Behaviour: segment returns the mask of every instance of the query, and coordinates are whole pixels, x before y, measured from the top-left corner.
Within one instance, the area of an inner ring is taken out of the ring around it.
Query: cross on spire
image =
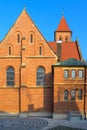
[[[26,10],[26,6],[24,4],[24,10]]]
[[[63,8],[62,15],[63,17],[64,15],[64,10]]]

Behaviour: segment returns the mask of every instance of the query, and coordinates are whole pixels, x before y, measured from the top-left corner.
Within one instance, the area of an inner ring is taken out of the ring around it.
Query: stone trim
[[[72,83],[54,83],[54,85],[72,85]],[[84,83],[73,83],[73,85],[84,85]],[[85,83],[86,84],[87,86],[87,83]]]
[[[42,86],[44,87],[40,86],[41,87],[37,86],[33,86],[35,87],[28,87],[28,89],[52,89],[54,87],[46,86]]]
[[[28,116],[32,116],[35,117],[33,116],[38,117],[52,117],[52,113],[50,112],[31,112],[27,113]]]
[[[56,55],[55,57],[47,56],[27,56],[27,58],[56,58]]]
[[[10,117],[19,116],[19,113],[11,112],[8,113],[0,112],[0,117]]]
[[[20,59],[22,57],[20,56],[0,56],[0,59],[16,59],[14,58]]]
[[[62,120],[60,119],[66,119],[64,120],[68,119],[68,114],[66,113],[53,113],[53,119],[58,119]]]

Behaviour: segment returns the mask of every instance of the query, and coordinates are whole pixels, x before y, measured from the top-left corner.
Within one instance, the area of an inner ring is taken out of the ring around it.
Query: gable
[[[20,55],[20,53],[19,53],[21,48],[20,48],[21,46],[22,38],[25,37],[26,55],[33,56],[38,56],[39,54],[39,50],[41,46],[43,50],[43,55],[46,56],[54,57],[56,56],[52,50],[51,49],[47,42],[38,29],[34,23],[25,10],[23,10],[23,11],[17,20],[8,33],[4,39],[1,43],[0,50],[0,56],[3,52],[2,53],[3,46],[5,50],[9,44],[13,46],[12,47],[15,49],[13,50],[17,49],[18,51],[15,52],[14,50],[14,55]],[[32,34],[34,39],[32,44],[31,42],[30,44],[30,35]],[[21,40],[19,44],[18,42],[18,35],[20,35]]]

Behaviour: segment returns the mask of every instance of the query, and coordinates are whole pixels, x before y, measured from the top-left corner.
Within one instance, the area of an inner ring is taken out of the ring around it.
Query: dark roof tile
[[[76,66],[78,67],[79,66],[84,66],[82,67],[86,66],[87,68],[87,63],[83,61],[72,58],[61,62],[59,62],[53,65],[54,66],[69,66],[67,67],[71,66],[75,67],[73,66],[77,67]]]

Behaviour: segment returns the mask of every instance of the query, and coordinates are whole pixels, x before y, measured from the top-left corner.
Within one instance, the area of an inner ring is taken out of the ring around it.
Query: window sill
[[[13,85],[15,86],[3,86],[2,89],[16,89],[20,87]],[[0,89],[1,89],[1,88],[0,87]]]
[[[66,100],[62,101],[65,103],[70,102],[83,102],[83,100],[77,100],[79,99],[75,100],[68,100],[64,101]]]
[[[51,88],[53,87],[49,86],[43,85],[45,86],[38,86],[28,87],[30,90],[30,88],[33,89],[31,88],[35,89],[38,88],[36,89],[43,88]]]
[[[84,78],[63,78],[63,80],[84,80]]]

